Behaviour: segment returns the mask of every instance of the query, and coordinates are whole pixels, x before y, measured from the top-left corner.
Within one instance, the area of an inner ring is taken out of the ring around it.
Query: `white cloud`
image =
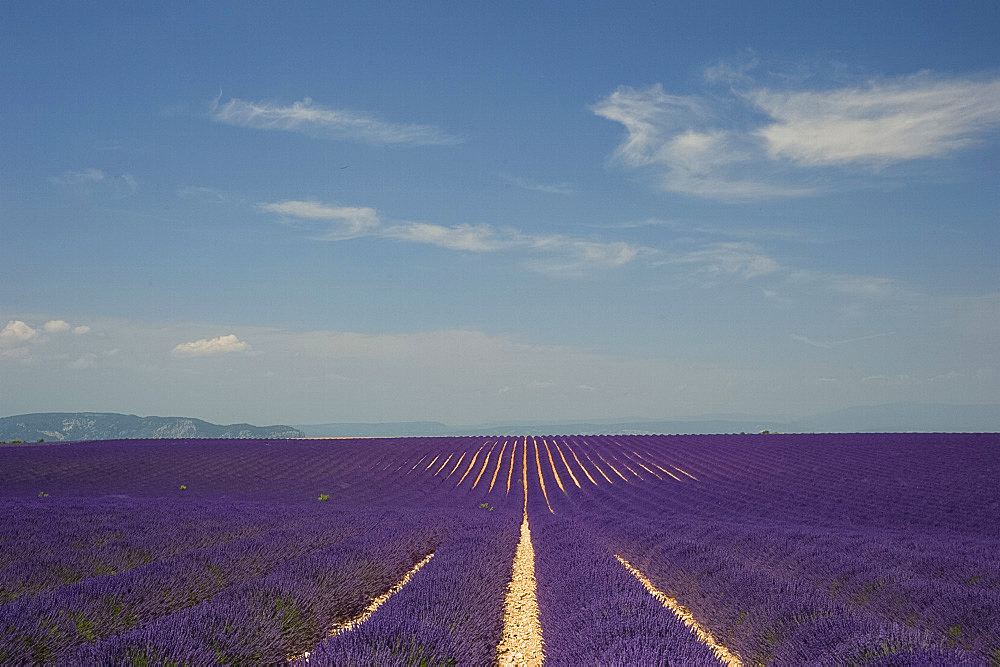
[[[70,324],[63,320],[51,320],[46,322],[43,327],[46,332],[54,333],[59,332],[64,332],[70,330],[71,326]]]
[[[485,252],[498,250],[512,246],[511,240],[498,238],[495,228],[485,224],[473,225],[464,224],[451,227],[426,223],[410,222],[389,227],[382,231],[383,236],[405,241],[435,245],[451,249],[475,252]]]
[[[4,349],[3,347],[0,347],[0,359],[8,359],[25,362],[29,362],[31,359],[31,353],[27,347],[16,347]]]
[[[253,102],[234,98],[221,105],[216,102],[211,112],[211,119],[228,124],[261,129],[292,131],[324,139],[362,141],[375,144],[412,145],[435,145],[460,143],[461,139],[428,125],[383,122],[367,114],[316,105],[310,98],[285,106],[271,102]]]
[[[526,190],[541,192],[551,194],[569,195],[575,193],[575,188],[572,184],[567,182],[549,183],[539,183],[531,182],[523,178],[515,176],[509,174],[501,173],[500,177],[510,183]]]
[[[769,155],[775,158],[787,158],[800,166],[839,165],[862,163],[879,165],[920,158],[939,157],[974,144],[988,131],[1000,124],[1000,80],[983,81],[934,79],[926,74],[883,83],[873,82],[866,87],[823,91],[785,91],[757,90],[746,96],[754,105],[776,121],[755,132],[766,141]]]
[[[76,370],[83,370],[96,368],[97,364],[97,355],[93,353],[86,353],[78,358],[70,364],[70,367]]]
[[[70,192],[80,195],[100,197],[106,199],[123,199],[135,193],[138,189],[138,184],[131,174],[125,173],[117,177],[108,175],[103,171],[94,167],[79,171],[69,171],[50,178],[51,182]]]
[[[882,276],[826,273],[809,269],[796,269],[789,272],[788,277],[792,283],[800,285],[817,285],[828,291],[842,294],[870,299],[884,299],[890,297],[901,297],[912,294],[901,285],[893,278]]]
[[[891,278],[875,276],[831,275],[827,275],[826,279],[833,290],[844,293],[872,297],[882,297],[890,295],[897,290],[895,281]]]
[[[105,179],[105,174],[100,170],[95,168],[92,168],[80,171],[73,171],[65,172],[52,178],[52,181],[60,185],[67,186],[85,186],[90,184],[99,183]]]
[[[739,201],[803,195],[812,192],[812,188],[776,184],[750,175],[754,171],[747,168],[761,152],[758,141],[744,133],[712,126],[717,122],[707,103],[694,96],[668,95],[659,83],[643,90],[622,86],[614,93],[591,107],[594,114],[623,124],[626,130],[626,138],[616,150],[615,157],[629,167],[658,167],[662,169],[661,184],[664,190],[730,201]]]
[[[10,320],[0,331],[0,345],[5,346],[14,346],[32,339],[37,335],[37,331],[21,320]]]
[[[235,334],[229,334],[210,339],[201,339],[176,345],[173,349],[172,354],[177,357],[197,357],[224,353],[250,351],[251,347],[244,341],[239,340]]]
[[[704,79],[711,83],[723,83],[731,85],[738,84],[744,84],[752,82],[749,72],[758,67],[760,61],[749,52],[746,58],[736,61],[718,61],[713,65],[706,67],[703,72]]]
[[[652,254],[653,250],[623,242],[595,242],[557,235],[527,237],[529,247],[539,250],[551,252],[558,256],[552,261],[534,268],[539,271],[554,273],[575,273],[590,268],[613,268],[625,265],[641,254]]]
[[[877,167],[908,160],[941,157],[983,141],[987,133],[1000,125],[1000,80],[945,79],[922,74],[869,84],[865,87],[824,90],[789,90],[751,89],[721,101],[669,94],[658,84],[641,90],[623,86],[590,108],[596,115],[622,124],[627,134],[613,156],[626,167],[653,170],[664,190],[732,202],[803,196],[823,191],[830,180],[817,182],[816,167]],[[746,79],[747,69],[736,72],[720,66],[705,73],[712,81]],[[732,107],[744,106],[744,114],[735,116]],[[762,113],[768,118],[762,123],[756,119]],[[820,177],[830,179],[829,171]]]
[[[724,243],[712,243],[699,250],[692,251],[667,260],[668,263],[696,265],[698,270],[714,278],[725,275],[733,276],[746,280],[776,272],[779,268],[778,262],[766,254],[755,245],[743,242],[728,242]]]
[[[80,325],[73,328],[73,333],[79,335],[85,334],[90,332],[91,328],[86,325]]]
[[[375,210],[367,207],[334,207],[311,201],[288,200],[283,202],[259,204],[260,208],[266,211],[293,218],[327,221],[335,223],[324,231],[322,236],[323,240],[345,240],[371,234],[380,226],[380,220]]]
[[[811,346],[826,349],[830,349],[842,345],[895,335],[894,332],[879,333],[839,340],[819,340],[811,338],[798,334],[791,334],[790,337],[794,340],[805,343]]]
[[[951,301],[927,301],[929,319],[943,326],[940,336],[929,341],[924,335],[845,345],[836,351],[851,354],[849,366],[830,366],[825,349],[812,363],[789,351],[788,329],[777,339],[772,328],[745,321],[747,337],[773,343],[770,353],[758,346],[746,363],[728,359],[725,350],[704,362],[692,361],[667,330],[658,354],[634,357],[572,346],[539,344],[545,337],[545,327],[506,336],[469,329],[414,331],[382,334],[330,330],[304,331],[258,327],[242,330],[233,347],[246,340],[267,354],[238,353],[219,357],[174,358],[164,354],[185,340],[192,349],[212,349],[210,332],[229,329],[224,323],[153,326],[104,319],[92,325],[103,337],[94,340],[52,335],[43,347],[28,343],[1,349],[2,379],[19,390],[6,397],[6,414],[42,412],[61,404],[121,412],[191,415],[219,422],[300,423],[434,419],[455,424],[517,420],[608,419],[627,416],[678,417],[727,409],[742,412],[804,414],[866,402],[919,401],[975,403],[999,394],[995,338],[996,324],[976,326],[960,312],[982,313],[982,298],[957,305]],[[873,332],[891,331],[858,324],[839,338],[826,337],[828,318],[813,321],[810,333],[808,312],[802,310],[793,317],[818,343],[831,344]],[[943,349],[951,344],[963,354],[947,363],[926,351]],[[839,382],[814,393],[820,377],[839,377]],[[532,379],[553,384],[545,390],[525,390]]]
[[[179,198],[191,201],[219,204],[228,202],[231,198],[227,193],[219,189],[201,186],[187,186],[176,189],[176,193]]]
[[[591,268],[623,266],[643,253],[650,253],[650,249],[619,241],[604,242],[559,235],[529,234],[513,228],[498,228],[487,224],[446,226],[431,223],[407,221],[384,225],[376,211],[366,207],[335,207],[312,201],[289,201],[259,204],[260,209],[295,219],[334,223],[317,235],[324,240],[343,240],[365,236],[375,236],[413,243],[432,245],[465,252],[491,252],[514,249],[523,249],[551,256],[551,261],[531,263],[530,267],[537,271],[572,273]]]

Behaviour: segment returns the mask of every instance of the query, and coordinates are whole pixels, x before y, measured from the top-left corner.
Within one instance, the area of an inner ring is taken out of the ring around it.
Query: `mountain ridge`
[[[959,405],[915,403],[890,403],[871,406],[856,406],[796,419],[757,417],[750,415],[709,415],[670,419],[514,421],[469,425],[450,425],[435,421],[368,422],[336,422],[316,424],[256,426],[244,423],[221,425],[190,417],[141,417],[129,414],[100,412],[52,413],[31,413],[0,418],[0,441],[71,441],[134,438],[290,438],[315,437],[416,437],[480,435],[534,435],[565,434],[586,435],[745,433],[758,433],[764,430],[786,432],[1000,432],[1000,404]]]
[[[20,440],[25,442],[48,441],[77,441],[134,438],[279,438],[304,437],[302,432],[287,425],[257,426],[244,423],[221,425],[194,418],[149,416],[145,417],[129,414],[101,412],[54,412],[50,413],[31,413],[0,418],[0,441]]]

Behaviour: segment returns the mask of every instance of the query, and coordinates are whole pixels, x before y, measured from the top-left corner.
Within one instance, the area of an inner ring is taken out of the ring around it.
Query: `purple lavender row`
[[[546,512],[537,516],[531,525],[534,546],[538,601],[547,665],[617,664],[721,664],[711,650],[697,639],[695,633],[652,597],[638,580],[625,570],[609,551],[592,539],[576,520],[548,516]]]
[[[333,502],[358,505],[385,500],[384,491],[412,493],[412,488],[395,489],[385,482],[391,477],[385,468],[419,457],[419,451],[428,449],[426,439],[374,439],[354,441],[326,440],[195,440],[99,441],[0,450],[0,465],[6,473],[0,485],[0,495],[35,496],[44,491],[52,497],[83,496],[176,497],[180,485],[185,485],[187,498],[218,499],[308,501],[325,492]],[[471,446],[471,439],[455,439],[457,446]]]
[[[888,656],[926,651],[938,651],[953,663],[982,660],[960,650],[948,650],[947,644],[931,634],[892,622],[879,620],[839,604],[807,582],[754,568],[732,554],[731,548],[717,542],[708,544],[702,537],[693,542],[676,530],[658,530],[648,524],[619,515],[612,525],[603,526],[609,545],[647,576],[656,587],[688,608],[696,619],[710,630],[716,639],[747,661],[765,663],[794,663],[803,657],[829,654],[833,647],[855,643],[866,637],[871,641],[858,649]],[[849,662],[858,656],[837,654],[837,663]]]
[[[703,515],[722,517],[728,505],[732,521],[746,516],[734,508],[740,489],[719,488],[714,495],[710,483],[689,491],[713,509],[709,512],[694,511],[675,517],[663,516],[663,505],[650,490],[660,488],[671,494],[680,487],[668,484],[634,489],[628,501],[616,503],[617,498],[602,498],[599,504],[607,510],[615,509],[613,520],[604,520],[603,531],[618,536],[618,547],[649,570],[646,575],[670,594],[691,607],[693,612],[743,656],[766,661],[786,650],[820,652],[829,644],[862,636],[884,636],[896,652],[906,653],[945,647],[941,633],[921,632],[867,613],[870,609],[851,609],[821,593],[790,557],[783,570],[761,563],[752,551],[741,554],[737,538],[741,531],[739,525],[701,519]],[[954,618],[956,604],[968,626],[957,623],[947,626],[954,647],[963,633],[985,629],[996,615],[989,600],[952,595],[936,604],[949,610]],[[775,540],[782,524],[757,523],[757,544]],[[867,558],[853,561],[853,570],[865,569]],[[850,574],[850,557],[838,567]],[[788,491],[772,481],[775,495]],[[820,626],[817,621],[828,616],[837,618]],[[610,447],[605,452],[609,458],[614,454]],[[879,561],[877,552],[869,555]]]
[[[0,532],[0,604],[48,591],[100,575],[121,573],[147,563],[243,538],[262,534],[277,524],[286,524],[296,517],[289,509],[226,504],[195,505],[181,501],[140,502],[117,499],[34,499],[9,499],[0,501],[0,516],[6,517]],[[234,515],[247,517],[242,521],[233,521]]]
[[[275,664],[305,652],[324,638],[328,629],[357,615],[378,595],[387,590],[445,538],[447,520],[406,517],[391,519],[376,515],[365,517],[363,535],[284,564],[266,576],[235,586],[188,610],[167,617],[138,630],[122,634],[82,648],[65,660],[66,664],[163,664],[197,664],[209,658],[212,663],[237,664]]]
[[[962,556],[961,544],[969,549],[969,543],[911,534],[895,536],[881,534],[841,535],[775,526],[765,531],[743,528],[727,529],[725,539],[736,543],[752,560],[754,567],[776,573],[781,572],[826,593],[838,604],[874,618],[922,630],[956,647],[988,655],[1000,646],[1000,591],[995,590],[1000,558],[996,546],[979,544],[972,554],[982,559],[966,558],[966,569],[961,579],[950,580],[929,569],[935,563],[946,563],[948,554]],[[897,547],[893,538],[905,540],[905,547]],[[912,565],[915,558],[922,561],[918,572]]]
[[[723,554],[737,555],[744,566],[817,589],[843,606],[872,619],[914,627],[949,645],[992,657],[1000,645],[1000,603],[996,588],[1000,566],[1000,541],[927,526],[920,520],[908,524],[894,507],[880,508],[875,490],[886,481],[877,476],[861,483],[869,489],[867,499],[864,489],[851,490],[849,503],[867,503],[878,525],[895,513],[895,529],[838,526],[836,516],[819,510],[814,514],[833,524],[817,528],[755,516],[755,508],[783,502],[801,514],[810,511],[809,493],[800,486],[807,477],[788,474],[787,467],[783,474],[771,474],[769,490],[752,496],[754,503],[742,502],[747,488],[717,482],[698,485],[690,491],[704,503],[671,520],[661,516],[667,496],[625,504],[620,510],[662,527],[662,534],[689,539],[696,550],[723,543]],[[973,464],[982,453],[981,439],[957,438],[965,446],[955,451],[949,438],[912,436],[905,438],[880,438],[881,450],[858,449],[868,438],[847,439],[844,449],[869,458],[854,458],[852,466],[873,477],[874,461],[882,457],[892,460],[904,450],[912,473],[922,471],[917,462],[934,463],[941,455],[939,449],[954,458],[965,454]],[[961,496],[948,499],[951,512],[968,513],[997,493],[995,489],[976,490],[967,504]],[[918,475],[925,487],[922,497],[947,496],[958,483],[946,478],[943,483],[929,475]],[[827,443],[815,456],[820,461],[839,453]],[[808,463],[813,452],[805,448],[795,459]],[[763,456],[774,446],[763,447],[754,456]],[[781,443],[788,439],[774,436],[768,443]],[[720,519],[709,523],[702,518],[707,514]],[[663,492],[677,491],[668,484]]]
[[[698,479],[717,491],[709,502],[695,499],[693,506],[704,516],[714,515],[718,494],[729,490],[725,510],[752,514],[755,518],[815,526],[871,526],[887,530],[938,531],[997,540],[997,528],[981,519],[1000,508],[1000,486],[994,482],[1000,474],[1000,437],[996,434],[772,434],[755,436],[681,436],[639,437],[629,441],[645,444],[663,460],[705,471]]]
[[[519,533],[520,512],[507,511],[477,513],[454,537],[439,547],[434,556],[400,591],[386,601],[369,620],[357,628],[320,643],[300,665],[384,665],[492,664],[501,637],[505,594]]]
[[[873,618],[919,629],[951,645],[992,657],[1000,645],[1000,600],[995,589],[999,548],[974,538],[959,540],[945,536],[916,533],[846,532],[767,522],[741,523],[701,520],[697,515],[661,516],[655,503],[628,502],[615,506],[615,499],[605,499],[600,505],[605,513],[619,512],[643,523],[641,542],[686,540],[689,550],[714,552],[717,559],[732,559],[746,568],[806,587],[844,608]],[[949,554],[953,561],[947,569]]]
[[[266,574],[279,564],[295,556],[314,551],[356,534],[357,530],[350,521],[340,518],[328,518],[314,525],[296,530],[277,529],[259,537],[235,541],[220,547],[201,550],[136,568],[122,574],[101,576],[30,598],[19,600],[0,607],[0,626],[6,630],[0,642],[0,664],[56,661],[77,645],[130,630],[208,599],[229,587]]]

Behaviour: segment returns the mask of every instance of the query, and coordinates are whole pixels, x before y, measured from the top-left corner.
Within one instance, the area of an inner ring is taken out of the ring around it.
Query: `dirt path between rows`
[[[327,635],[327,639],[333,638],[342,633],[353,630],[370,618],[380,606],[404,587],[421,568],[429,562],[434,555],[433,551],[426,556],[405,574],[402,579],[387,591],[377,597],[358,615],[331,628]],[[290,663],[303,660],[308,663],[310,651],[303,654],[289,657],[286,661]]]
[[[527,514],[525,514],[521,527],[520,539],[514,559],[512,578],[509,584],[504,609],[504,627],[501,641],[497,648],[497,662],[503,666],[541,666],[544,658],[542,637],[536,593],[536,584],[534,568],[534,552],[531,541]]]
[[[615,554],[615,558],[634,576],[638,579],[652,596],[671,611],[687,626],[694,630],[698,640],[710,648],[720,662],[730,667],[741,667],[742,663],[738,657],[724,646],[718,643],[708,631],[696,621],[687,608],[683,606],[675,599],[670,597],[655,587],[651,581],[637,569],[619,555]]]

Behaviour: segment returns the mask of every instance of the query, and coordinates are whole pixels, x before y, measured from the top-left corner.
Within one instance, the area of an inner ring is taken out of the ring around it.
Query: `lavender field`
[[[306,440],[131,440],[0,447],[0,664],[204,665],[211,664],[531,664],[541,657],[525,647],[535,640],[548,664],[805,664],[1000,665],[1000,436],[992,434],[691,435],[687,436],[559,436]],[[533,571],[518,574],[515,555]],[[512,602],[518,584],[524,597]]]

